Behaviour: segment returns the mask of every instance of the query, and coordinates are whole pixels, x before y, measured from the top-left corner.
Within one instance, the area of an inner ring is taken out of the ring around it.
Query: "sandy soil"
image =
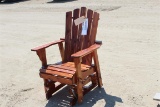
[[[100,13],[100,18],[97,37],[98,40],[103,40],[103,45],[98,51],[104,87],[101,89],[97,88],[84,97],[84,103],[75,105],[78,107],[92,107],[90,106],[99,107],[155,107],[159,103],[153,100],[153,97],[156,92],[160,92],[160,0],[91,0],[93,1],[85,0],[54,2],[46,0],[33,0],[31,1],[21,1],[4,4],[0,4],[0,79],[0,107],[55,107],[59,106],[62,107],[68,106],[69,99],[68,96],[67,87],[57,93],[48,101],[45,99],[43,85],[43,80],[39,77],[38,70],[41,64],[36,54],[36,53],[29,51],[33,47],[59,39],[60,37],[64,37],[65,21],[65,12],[81,6],[85,6]],[[57,46],[52,47],[47,49],[48,63],[54,63],[61,60]]]

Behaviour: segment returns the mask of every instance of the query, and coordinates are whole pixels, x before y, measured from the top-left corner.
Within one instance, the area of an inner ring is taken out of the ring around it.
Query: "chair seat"
[[[73,83],[75,79],[75,75],[74,75],[76,71],[75,65],[74,62],[66,62],[68,63],[58,64],[60,65],[55,64],[47,65],[49,66],[45,69],[40,69],[40,76],[43,78],[50,79],[54,81],[57,81],[62,82],[64,80],[65,80],[64,83],[70,84],[74,84]],[[88,65],[82,64],[81,65],[81,70],[82,74],[84,74],[84,76],[89,74],[87,72],[87,74],[84,72],[90,71],[88,70],[92,68],[92,67]],[[92,69],[91,72],[93,71]]]

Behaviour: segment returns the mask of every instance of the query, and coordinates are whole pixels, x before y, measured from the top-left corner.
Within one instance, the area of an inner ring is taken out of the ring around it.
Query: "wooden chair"
[[[79,104],[80,102],[81,104],[84,95],[91,90],[97,86],[102,87],[102,81],[99,64],[97,52],[97,49],[101,46],[102,42],[100,41],[96,41],[96,36],[98,24],[99,17],[99,13],[93,11],[89,9],[86,9],[86,7],[81,7],[80,9],[76,9],[72,11],[67,12],[66,15],[65,38],[61,38],[60,40],[43,45],[35,48],[31,49],[32,51],[36,51],[37,54],[42,63],[42,67],[40,70],[40,77],[44,79],[44,87],[46,95],[46,98],[49,99],[52,95],[55,92],[65,85],[69,85],[70,87],[70,94],[74,97],[70,104],[74,105],[78,99]],[[62,63],[58,64],[52,64],[48,65],[47,63],[46,56],[46,50],[49,46],[57,44],[58,44],[62,60]],[[74,22],[74,20],[80,17],[84,16],[88,18],[88,28],[87,35],[83,36],[81,35],[82,25],[82,24],[76,26]],[[93,65],[92,63],[92,58],[94,63]],[[87,85],[85,84],[90,84],[90,85],[85,86]],[[64,43],[64,48],[63,45],[63,41]]]

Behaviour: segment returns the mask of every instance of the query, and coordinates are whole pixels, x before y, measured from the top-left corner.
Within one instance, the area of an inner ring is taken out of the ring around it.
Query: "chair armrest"
[[[75,58],[80,57],[86,56],[87,55],[91,53],[95,50],[99,48],[101,45],[102,44],[95,44],[93,45],[88,48],[77,52],[71,55],[71,57]]]
[[[58,44],[62,42],[64,42],[64,40],[56,40],[58,41],[51,42],[47,44],[45,44],[41,46],[36,47],[30,50],[33,51],[38,51],[38,50],[46,48],[53,45]]]

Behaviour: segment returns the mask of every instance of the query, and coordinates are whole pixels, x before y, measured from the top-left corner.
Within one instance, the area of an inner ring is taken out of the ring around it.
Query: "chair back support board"
[[[81,7],[81,9],[76,9],[72,11],[67,12],[66,15],[66,21],[65,38],[65,49],[64,58],[64,62],[73,61],[73,59],[71,57],[72,54],[81,50],[87,48],[95,43],[96,36],[98,24],[99,17],[99,13],[95,12],[93,12],[93,10],[88,9],[87,11],[86,7]],[[84,35],[81,35],[82,28],[82,24],[80,24],[76,26],[74,22],[74,20],[82,16],[86,16],[84,17],[88,18],[88,28],[87,35],[83,36]],[[92,61],[92,57],[93,56],[89,55],[81,59],[83,64],[91,65]]]

